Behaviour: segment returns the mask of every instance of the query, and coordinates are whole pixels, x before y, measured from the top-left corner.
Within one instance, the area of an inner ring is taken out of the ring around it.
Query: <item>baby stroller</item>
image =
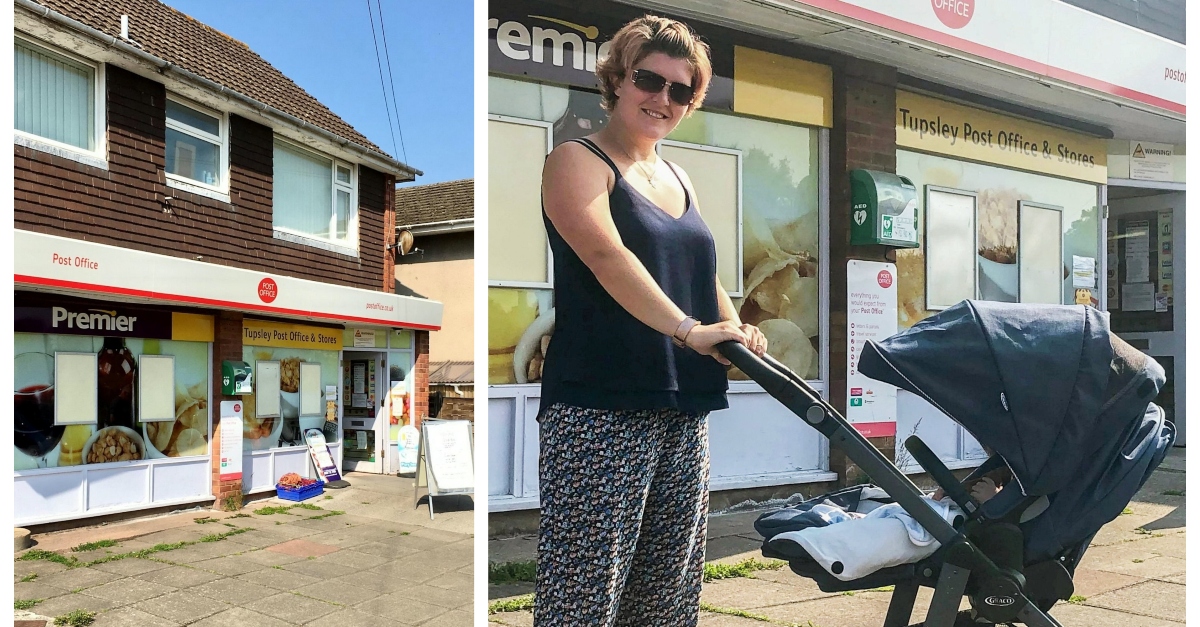
[[[1041,627],[1060,625],[1047,611],[1057,602],[1073,595],[1073,573],[1094,534],[1118,516],[1165,456],[1175,437],[1175,428],[1152,401],[1166,380],[1160,365],[1110,333],[1104,314],[1091,307],[965,301],[887,339],[864,346],[858,371],[919,396],[964,427],[995,454],[971,474],[973,478],[1006,464],[1014,478],[982,505],[975,502],[937,456],[915,435],[905,441],[906,448],[965,514],[954,526],[936,512],[915,485],[798,376],[771,358],[760,359],[736,342],[722,344],[719,351],[769,393],[823,434],[866,472],[883,492],[941,544],[932,555],[915,563],[892,566],[851,581],[838,580],[812,560],[789,554],[792,571],[815,580],[822,590],[832,592],[895,586],[883,627],[908,626],[919,586],[935,589],[924,624],[928,627],[1018,623]],[[852,510],[864,491],[858,487],[815,498]],[[766,540],[762,552],[768,557],[784,557]],[[958,612],[964,594],[972,609]]]

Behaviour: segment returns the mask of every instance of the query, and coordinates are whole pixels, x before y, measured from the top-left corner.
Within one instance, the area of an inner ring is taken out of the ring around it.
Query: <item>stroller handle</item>
[[[760,358],[739,342],[730,340],[719,344],[715,347],[727,359],[753,380],[762,386],[764,390],[811,426],[826,436],[832,444],[842,450],[921,525],[943,545],[947,545],[959,537],[960,533],[925,501],[921,490],[843,417],[797,374],[773,358]]]

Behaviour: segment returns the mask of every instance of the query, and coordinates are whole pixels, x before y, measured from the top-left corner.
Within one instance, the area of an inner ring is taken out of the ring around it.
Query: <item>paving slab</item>
[[[135,558],[125,558],[127,559],[118,560],[95,565],[88,568],[92,569],[124,576],[135,576],[167,568],[171,565],[149,559]]]
[[[299,624],[308,621],[313,617],[322,617],[341,608],[329,602],[288,593],[281,593],[276,595],[264,598],[244,606],[246,608],[291,623]]]
[[[198,627],[289,627],[289,623],[273,617],[241,607],[236,607],[222,611],[192,624]]]
[[[335,625],[339,627],[400,627],[401,623],[373,614],[353,609],[341,609],[306,624],[313,625]]]
[[[1158,581],[1146,581],[1135,585],[1087,598],[1086,604],[1111,609],[1117,609],[1134,614],[1181,622],[1184,622],[1186,613],[1183,601],[1186,592],[1185,585]]]
[[[181,624],[140,610],[134,607],[120,607],[97,615],[92,627],[177,627]]]
[[[407,625],[416,625],[448,612],[447,608],[432,604],[413,600],[397,593],[392,593],[357,605],[354,609],[367,613],[372,614]]]
[[[177,589],[185,590],[222,578],[220,574],[198,568],[187,566],[164,565],[164,568],[137,574],[135,578],[148,582],[171,586]]]
[[[100,612],[122,606],[119,603],[82,593],[73,593],[55,597],[41,603],[35,607],[38,613],[48,616],[57,616],[77,610],[84,610],[96,612]]]
[[[87,594],[108,600],[120,605],[129,605],[168,594],[177,591],[174,587],[153,582],[127,579],[122,579],[88,589]]]
[[[183,624],[192,622],[228,609],[229,605],[215,598],[204,595],[195,589],[185,591],[181,590],[133,605],[138,610],[172,621]]]

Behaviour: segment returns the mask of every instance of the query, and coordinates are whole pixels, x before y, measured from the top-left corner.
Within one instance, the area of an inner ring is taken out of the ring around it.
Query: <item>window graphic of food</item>
[[[82,464],[84,459],[83,450],[95,429],[92,425],[70,425],[66,427],[59,446],[60,450],[58,461],[58,466],[72,466]]]
[[[516,349],[529,328],[542,312],[542,301],[546,304],[545,311],[550,311],[551,292],[545,291],[541,294],[534,290],[492,288],[488,290],[489,324],[488,340],[489,344],[489,385],[518,383],[514,360]],[[525,362],[526,371],[523,382],[529,382],[528,371],[529,362]]]
[[[174,421],[150,422],[143,424],[150,457],[178,457],[202,455],[207,454],[208,420],[209,416],[206,381],[187,386],[177,383],[175,397],[176,416]]]
[[[744,217],[744,298],[736,302],[742,322],[758,326],[768,340],[768,353],[804,378],[818,377],[819,305],[818,259],[815,254],[817,228],[815,212],[808,212],[796,219],[786,222],[771,224],[749,210]],[[730,370],[730,379],[747,380],[747,376],[735,367]]]
[[[555,308],[550,308],[540,314],[525,330],[514,349],[513,364],[516,383],[531,383],[540,382],[542,378],[543,366],[548,349],[549,343],[554,330],[555,318]]]

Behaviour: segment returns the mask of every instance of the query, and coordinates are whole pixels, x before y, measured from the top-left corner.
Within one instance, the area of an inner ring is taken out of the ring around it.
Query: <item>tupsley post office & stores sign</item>
[[[903,91],[896,91],[897,146],[1057,176],[1102,184],[1107,182],[1107,143],[1103,140],[1073,132]]]

